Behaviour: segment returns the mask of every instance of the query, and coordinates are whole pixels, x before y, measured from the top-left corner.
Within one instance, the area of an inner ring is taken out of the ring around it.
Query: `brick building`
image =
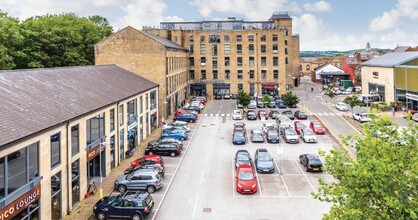
[[[240,88],[251,94],[262,93],[277,94],[280,88],[281,93],[290,87],[297,86],[299,78],[299,35],[293,35],[292,18],[286,13],[274,13],[268,21],[249,21],[239,20],[233,17],[223,20],[216,20],[193,22],[160,22],[160,28],[145,27],[143,31],[166,38],[189,49],[190,54],[189,61],[189,67],[190,91],[192,95],[206,95],[210,97],[216,94],[222,94],[237,93]]]
[[[164,38],[140,31],[132,27],[128,26],[96,44],[95,47],[95,65],[110,64],[115,64],[139,75],[160,85],[159,90],[159,100],[158,100],[160,116],[166,117],[175,111],[176,107],[184,103],[188,95],[188,56],[187,49],[175,43]],[[153,111],[153,119],[162,117],[157,117]]]

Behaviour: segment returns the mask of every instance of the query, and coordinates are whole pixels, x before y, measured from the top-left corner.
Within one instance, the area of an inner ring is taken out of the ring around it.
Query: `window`
[[[189,79],[194,80],[195,78],[195,74],[194,70],[190,70],[189,73]]]
[[[240,54],[242,53],[242,44],[237,44],[237,53]]]
[[[201,66],[206,66],[206,58],[204,57],[202,57],[200,58],[201,62]]]
[[[254,40],[254,35],[248,35],[248,40],[249,42],[253,42]]]
[[[119,161],[122,161],[123,160],[125,155],[124,148],[124,129],[121,129],[119,133]]]
[[[310,65],[308,65],[310,64],[306,65],[306,70],[309,71],[310,69]]]
[[[243,84],[242,83],[238,83],[238,90],[243,90]]]
[[[274,54],[278,54],[278,45],[277,44],[273,44],[272,49]]]
[[[288,52],[288,48],[285,48],[285,53],[287,56]]]
[[[266,53],[266,45],[264,44],[262,44],[260,49],[261,53]]]
[[[224,67],[225,66],[230,66],[230,57],[225,57]]]
[[[265,42],[266,40],[266,35],[261,35],[260,37],[260,41]]]
[[[100,114],[87,120],[86,121],[86,145],[89,147],[94,147],[96,146],[91,146],[89,145],[105,135],[104,128],[104,113],[103,113],[101,114]]]
[[[220,43],[220,35],[209,35],[209,39],[210,43]]]
[[[205,41],[205,37],[206,36],[202,35],[200,37],[200,42],[204,42]]]
[[[249,53],[252,54],[254,53],[254,44],[249,44]]]
[[[286,30],[288,29],[284,30],[284,35],[287,36],[288,36],[288,30]]]
[[[217,56],[218,53],[217,44],[213,44],[212,47],[212,56]]]
[[[217,70],[213,70],[212,75],[213,73],[213,79],[218,79],[218,71]]]
[[[286,57],[285,60],[285,64],[288,64],[288,57]]]
[[[149,105],[148,100],[148,94],[145,94],[145,109],[146,111],[149,110],[149,106],[147,105]]]
[[[110,124],[109,129],[110,127],[110,132],[114,131],[115,127],[115,110],[112,108],[110,111],[110,122],[109,122]]]
[[[189,57],[189,64],[190,66],[194,66],[194,57]]]
[[[191,44],[189,46],[189,51],[190,53],[194,53],[194,46],[195,45]]]
[[[123,113],[124,111],[123,104],[121,105],[119,105],[119,113],[118,111],[119,119],[119,126],[122,126],[124,123]]]
[[[273,70],[273,77],[274,79],[278,79],[279,77],[279,71],[277,70]]]
[[[80,186],[79,181],[80,175],[79,164],[79,160],[75,160],[71,165],[72,181],[71,189],[72,195],[72,206],[74,207],[80,200]]]
[[[178,36],[174,36],[174,42],[177,42],[178,40]]]
[[[237,66],[242,66],[243,64],[243,62],[242,57],[237,57]]]
[[[206,70],[201,70],[201,79],[204,80],[206,79]]]
[[[265,70],[261,70],[261,79],[267,79],[267,71]]]
[[[230,79],[230,70],[225,70],[225,79]]]
[[[132,123],[136,123],[137,119],[137,99],[135,98],[127,103],[127,122],[128,126],[132,124]]]
[[[249,66],[254,66],[254,57],[249,57]]]
[[[224,42],[229,42],[229,35],[224,35]]]
[[[60,152],[61,148],[60,143],[60,133],[53,134],[55,135],[50,136],[50,150],[51,164],[51,168],[53,168],[60,164]]]
[[[249,77],[250,79],[254,79],[254,70],[250,70],[249,73]]]
[[[194,36],[193,35],[189,35],[189,42],[194,42]]]
[[[143,98],[141,95],[140,100],[140,113],[143,113]]]
[[[278,66],[278,57],[273,57],[273,66]]]
[[[205,54],[206,52],[206,45],[205,44],[201,44],[200,47],[200,54]]]
[[[51,177],[51,192],[52,196],[51,197],[51,218],[52,220],[56,220],[61,219],[61,206],[62,208],[61,201],[61,181],[62,177],[61,176],[61,172],[59,172],[52,176]]]
[[[237,35],[237,40],[238,42],[242,41],[242,35]]]
[[[225,54],[229,54],[230,52],[230,45],[229,44],[225,44],[224,47],[224,52]]]
[[[71,127],[71,148],[72,156],[77,155],[75,154],[79,153],[79,125],[76,125]]]
[[[288,45],[288,41],[286,39],[284,42],[285,45]]]
[[[218,67],[218,65],[217,58],[213,58],[212,63],[212,67],[213,69],[217,69]]]
[[[239,79],[243,79],[243,71],[242,70],[238,70],[237,73],[237,78]]]
[[[266,57],[261,57],[261,66],[266,66],[267,61]]]
[[[272,41],[278,41],[278,35],[277,34],[273,34],[272,37]]]

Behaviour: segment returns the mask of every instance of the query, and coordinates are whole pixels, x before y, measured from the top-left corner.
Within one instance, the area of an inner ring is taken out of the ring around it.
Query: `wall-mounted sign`
[[[406,93],[405,97],[408,99],[412,99],[413,100],[418,101],[418,95],[413,94],[409,93]]]
[[[88,161],[94,158],[95,157],[105,149],[105,145],[101,144],[98,145],[87,152],[87,161]]]
[[[0,210],[0,220],[6,220],[11,219],[22,211],[24,210],[31,204],[38,200],[41,196],[41,190],[40,185],[37,185],[29,191]]]

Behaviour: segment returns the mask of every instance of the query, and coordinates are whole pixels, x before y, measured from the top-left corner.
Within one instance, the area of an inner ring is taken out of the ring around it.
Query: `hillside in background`
[[[353,54],[356,52],[365,52],[365,49],[356,49],[358,50],[339,51],[300,51],[300,57],[337,57],[346,55]],[[390,51],[390,49],[385,49],[375,48],[370,49],[373,51],[378,51],[384,53]]]

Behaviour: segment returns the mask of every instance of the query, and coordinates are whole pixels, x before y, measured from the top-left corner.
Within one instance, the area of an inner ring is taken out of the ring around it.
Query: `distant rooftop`
[[[272,16],[271,16],[269,20],[280,19],[291,19],[291,18],[288,14],[287,12],[274,12]]]
[[[367,66],[388,67],[394,67],[406,63],[415,59],[418,59],[418,52],[390,52],[392,53],[387,53],[381,56],[372,59],[366,62],[362,63],[363,66]]]

